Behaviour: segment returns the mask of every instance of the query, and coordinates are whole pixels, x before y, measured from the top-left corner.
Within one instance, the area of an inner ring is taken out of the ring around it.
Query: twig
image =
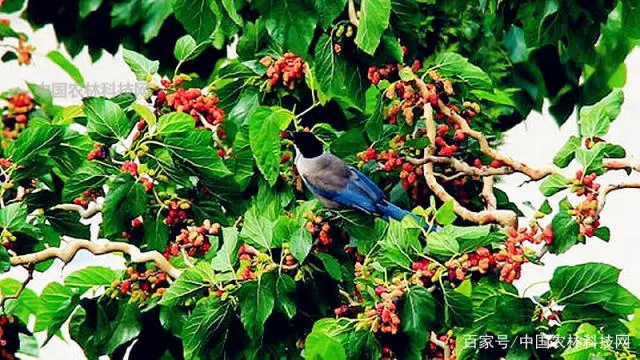
[[[462,161],[455,158],[443,157],[431,155],[418,159],[409,157],[405,160],[414,165],[422,165],[428,162],[432,162],[438,164],[443,164],[448,165],[459,173],[466,175],[479,177],[501,175],[506,175],[513,174],[514,170],[509,167],[491,168],[482,167],[484,168],[479,168],[473,167]]]
[[[28,267],[28,274],[26,279],[25,280],[13,295],[4,296],[4,294],[2,297],[0,301],[0,308],[4,312],[7,301],[12,300],[18,299],[19,297],[26,288],[29,283],[33,278],[33,274],[34,270],[32,267]]]
[[[99,255],[120,252],[129,255],[132,262],[137,263],[154,262],[159,269],[165,272],[174,279],[179,277],[183,272],[176,268],[160,253],[156,251],[141,252],[139,248],[131,244],[120,242],[113,242],[106,240],[102,242],[93,242],[88,240],[69,238],[70,242],[62,248],[55,247],[29,254],[12,257],[10,258],[11,266],[30,265],[42,262],[49,259],[58,258],[66,264],[70,262],[79,250],[83,249],[88,251],[95,255]]]
[[[444,353],[444,360],[450,360],[451,356],[451,352],[449,346],[444,342],[438,339],[437,335],[435,332],[431,332],[431,333],[429,341],[442,349]]]

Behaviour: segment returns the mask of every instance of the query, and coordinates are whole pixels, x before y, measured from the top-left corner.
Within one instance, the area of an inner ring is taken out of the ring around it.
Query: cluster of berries
[[[436,274],[436,263],[431,263],[426,259],[421,259],[412,263],[411,268],[414,272],[411,278],[411,283],[415,285],[422,286],[429,286],[433,281]]]
[[[0,237],[2,242],[2,246],[8,250],[12,250],[15,251],[15,243],[17,239],[15,235],[9,231],[5,229],[3,229],[2,228]]]
[[[259,62],[267,68],[265,75],[266,79],[267,92],[271,92],[279,83],[285,88],[291,90],[295,89],[297,85],[303,81],[307,69],[307,65],[301,57],[291,52],[287,52],[282,57],[275,61],[271,56],[265,56]]]
[[[377,161],[384,172],[389,173],[396,171],[400,168],[399,176],[403,189],[409,191],[411,197],[414,201],[419,202],[427,196],[428,192],[428,188],[424,182],[423,173],[423,168],[420,166],[415,166],[405,160],[401,154],[395,149],[384,150],[378,153],[374,148],[369,148],[363,152],[356,154],[360,160],[358,167],[363,167],[369,161]]]
[[[524,242],[530,242],[536,244],[544,242],[550,244],[553,240],[553,232],[549,225],[541,234],[539,226],[535,225],[528,229],[525,226],[519,229],[513,228],[509,229],[505,243],[505,247],[499,250],[495,255],[495,260],[499,263],[500,271],[500,280],[510,283],[520,278],[521,274],[522,264],[528,262],[523,245]]]
[[[381,80],[385,80],[394,81],[398,78],[398,73],[399,69],[398,65],[394,64],[387,64],[383,67],[371,66],[369,67],[367,76],[369,80],[370,80],[372,84],[377,86]]]
[[[343,48],[346,44],[348,46],[352,44],[352,40],[356,32],[357,28],[350,23],[340,23],[334,28],[332,41],[333,45],[333,51],[339,55],[343,53]]]
[[[128,160],[121,165],[120,171],[123,173],[128,173],[134,177],[138,177],[140,175],[139,171],[138,164],[132,161]],[[150,192],[154,185],[153,179],[146,173],[139,177],[138,181],[143,184],[145,191]],[[151,173],[151,171],[148,172]]]
[[[600,188],[600,184],[596,183],[597,174],[593,173],[586,175],[580,169],[576,173],[572,189],[578,196],[585,196],[581,203],[574,209],[570,211],[580,226],[580,234],[587,237],[594,237],[596,229],[600,226],[598,207],[599,209],[598,193],[597,193]]]
[[[5,18],[1,18],[3,19],[0,19],[0,25],[5,25],[9,26],[10,24],[10,19]]]
[[[395,278],[392,283],[386,286],[380,285],[376,287],[374,291],[381,301],[375,303],[375,307],[366,307],[364,313],[358,315],[358,318],[362,320],[364,319],[372,332],[377,333],[379,332],[384,333],[397,334],[401,320],[397,313],[398,307],[408,285],[406,280]]]
[[[35,103],[32,97],[27,92],[19,92],[7,98],[8,105],[3,114],[2,118],[4,126],[3,132],[3,136],[10,139],[14,139],[18,136],[20,132],[26,128],[28,121],[28,115],[35,107]]]
[[[168,276],[164,271],[150,269],[146,270],[138,270],[134,265],[127,268],[125,279],[114,281],[109,289],[107,289],[105,295],[115,298],[119,296],[130,296],[130,303],[143,303],[150,298],[163,296],[169,286]]]
[[[455,351],[456,347],[456,340],[453,336],[453,331],[449,330],[446,334],[436,336],[438,337],[436,338],[447,347],[450,353],[448,357],[445,356],[444,349],[440,346],[431,341],[429,343],[427,349],[427,358],[437,360],[456,360],[457,358]]]
[[[478,247],[473,253],[465,254],[455,259],[448,261],[445,265],[448,270],[448,277],[451,282],[461,282],[466,278],[467,274],[476,271],[481,274],[485,274],[492,270],[496,267],[496,259],[492,253],[485,247]]]
[[[32,54],[36,48],[32,45],[27,43],[25,35],[21,35],[18,40],[17,55],[18,65],[30,65],[32,58]]]
[[[262,273],[274,270],[278,265],[274,263],[270,256],[267,254],[259,252],[257,249],[250,245],[244,244],[239,249],[238,254],[238,258],[240,261],[240,266],[236,274],[236,278],[239,280],[249,280],[256,279]]]
[[[320,252],[327,252],[334,241],[341,237],[346,237],[346,233],[339,231],[339,229],[331,225],[329,221],[324,219],[322,216],[311,213],[305,215],[307,222],[305,226],[311,235],[313,240],[313,250]]]
[[[90,202],[94,201],[99,197],[102,195],[99,190],[93,189],[89,189],[85,191],[84,191],[81,196],[73,199],[73,204],[81,206],[86,209],[87,209]]]
[[[415,108],[422,109],[420,92],[415,83],[415,81],[398,81],[385,92],[386,97],[393,100],[393,104],[389,110],[386,117],[390,124],[396,124],[398,120],[397,116],[401,109],[405,122],[410,126],[414,126],[414,112]]]
[[[284,265],[284,269],[291,269],[296,265],[297,261],[295,257],[292,254],[290,250],[290,244],[286,242],[282,244],[282,251],[281,255],[282,259],[282,264]]]
[[[15,354],[19,347],[19,343],[10,343],[7,339],[12,338],[18,339],[18,335],[13,327],[15,327],[14,324],[15,319],[9,315],[0,315],[0,359],[7,360],[15,360]]]
[[[220,234],[221,226],[219,223],[212,223],[208,220],[205,220],[201,226],[190,226],[185,229],[181,229],[179,234],[175,239],[165,250],[163,254],[165,258],[169,259],[170,257],[180,255],[182,250],[186,251],[187,255],[192,257],[197,256],[204,256],[211,248],[210,236],[217,236]]]
[[[167,200],[163,203],[166,207],[166,212],[164,222],[170,227],[174,227],[178,225],[183,224],[187,222],[187,220],[191,218],[190,214],[191,204],[187,200],[181,199],[174,199],[172,200]]]
[[[105,159],[107,155],[107,151],[105,147],[102,144],[96,143],[93,148],[87,155],[87,160],[91,161],[94,160],[100,160]]]
[[[128,231],[122,231],[121,236],[129,241],[133,239],[134,238],[140,238],[143,234],[143,220],[142,216],[139,216],[133,219],[132,219],[130,223],[130,227]]]

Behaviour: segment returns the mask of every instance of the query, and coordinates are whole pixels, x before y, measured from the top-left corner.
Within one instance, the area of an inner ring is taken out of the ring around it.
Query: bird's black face
[[[293,142],[304,158],[313,158],[321,155],[324,151],[322,143],[310,132],[292,131],[286,131],[285,137]]]

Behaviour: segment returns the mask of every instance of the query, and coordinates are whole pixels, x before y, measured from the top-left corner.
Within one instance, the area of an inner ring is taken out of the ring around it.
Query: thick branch
[[[487,210],[497,210],[497,200],[493,190],[494,184],[494,176],[483,177],[483,188],[481,194],[486,206]]]
[[[88,240],[78,239],[72,239],[62,248],[50,248],[34,253],[12,257],[10,259],[12,266],[31,265],[55,258],[59,259],[65,263],[69,263],[74,257],[78,251],[83,249],[88,251],[95,255],[99,255],[118,252],[126,254],[130,256],[132,262],[137,263],[154,262],[157,268],[165,272],[174,279],[179,277],[182,272],[174,266],[157,251],[142,252],[136,246],[126,243],[104,240],[104,242],[93,242]]]
[[[466,162],[450,157],[443,157],[430,155],[424,157],[421,159],[411,158],[407,158],[408,162],[414,165],[422,165],[428,162],[447,165],[449,166],[459,173],[471,176],[480,177],[500,175],[506,175],[513,174],[514,170],[510,167],[490,168],[478,168],[470,166]]]
[[[59,204],[51,208],[51,210],[55,210],[74,211],[78,212],[83,219],[87,219],[92,217],[102,210],[102,203],[91,203],[87,209],[79,205],[73,204]]]
[[[636,161],[632,159],[611,159],[609,160],[603,160],[604,167],[609,170],[623,170],[630,169],[637,172],[640,172],[640,161]]]
[[[517,225],[517,216],[514,212],[507,210],[489,210],[478,212],[474,212],[464,207],[439,184],[436,179],[434,173],[434,164],[425,160],[434,154],[435,148],[436,125],[433,116],[433,110],[430,104],[426,103],[424,106],[424,112],[423,117],[430,143],[424,151],[424,158],[425,162],[423,166],[425,179],[429,187],[441,201],[452,201],[453,205],[454,211],[465,220],[479,224],[498,223],[503,226],[513,226]]]

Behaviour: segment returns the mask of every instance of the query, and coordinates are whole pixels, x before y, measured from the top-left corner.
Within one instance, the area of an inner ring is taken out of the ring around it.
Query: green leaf
[[[607,227],[599,227],[594,231],[594,235],[602,240],[606,242],[608,242],[610,239],[611,234],[610,233],[610,229]]]
[[[326,34],[320,37],[315,49],[315,69],[314,73],[320,85],[322,92],[328,96],[335,99],[339,102],[345,104],[345,107],[353,107],[362,111],[365,106],[365,98],[363,90],[365,86],[360,71],[355,65],[351,64],[342,57],[334,53],[331,37]]]
[[[161,305],[173,306],[177,305],[194,296],[201,295],[202,291],[213,286],[216,282],[215,275],[212,266],[205,262],[200,262],[195,267],[186,269],[181,276],[171,285],[163,296],[160,302]]]
[[[61,327],[69,317],[78,303],[79,299],[72,290],[56,282],[52,282],[45,287],[40,296],[41,304],[37,312],[35,327],[35,332],[47,330],[47,338],[45,344],[54,335],[58,332]]]
[[[612,358],[613,356],[610,350],[603,347],[604,342],[601,338],[602,334],[596,327],[588,323],[585,323],[580,325],[573,338],[580,339],[589,339],[585,341],[575,341],[572,345],[567,347],[561,355],[564,360],[580,360],[599,359]]]
[[[81,18],[85,18],[86,17],[91,13],[97,10],[103,2],[103,0],[80,0],[78,4],[79,10],[79,14]]]
[[[313,240],[311,235],[307,229],[303,227],[297,227],[292,234],[290,242],[290,249],[291,253],[296,259],[299,263],[303,262],[311,250]]]
[[[619,89],[614,89],[611,93],[595,104],[590,106],[585,106],[580,109],[580,134],[585,138],[602,137],[606,135],[609,129],[610,123],[615,120],[620,113],[622,104],[624,100],[623,92]]]
[[[276,306],[279,311],[286,316],[290,321],[296,314],[297,310],[297,306],[292,297],[296,290],[296,284],[294,280],[288,275],[284,274],[280,274],[276,282]]]
[[[76,83],[82,87],[86,86],[85,85],[85,81],[81,73],[77,67],[63,55],[58,50],[53,50],[46,55],[50,60],[56,64],[66,72]]]
[[[43,125],[26,129],[15,142],[9,152],[9,155],[15,163],[26,165],[38,155],[44,155],[52,149],[53,147],[61,142],[63,138],[64,129],[59,126],[47,125]]]
[[[428,236],[428,253],[433,256],[438,257],[445,258],[449,258],[455,255],[460,253],[460,246],[458,242],[455,237],[449,234],[442,232],[431,232]]]
[[[134,73],[136,75],[136,79],[142,81],[148,81],[152,76],[158,72],[159,66],[159,61],[153,61],[141,54],[131,50],[123,49],[123,56],[125,62]]]
[[[388,26],[391,13],[391,0],[362,0],[360,10],[360,19],[356,36],[355,41],[359,48],[373,56],[379,44],[383,33]]]
[[[158,135],[165,136],[169,136],[174,135],[178,136],[179,133],[183,133],[195,129],[195,122],[192,116],[188,114],[179,112],[173,112],[171,113],[162,115],[158,120],[157,127],[156,131]]]
[[[470,298],[452,289],[445,287],[443,289],[445,308],[445,322],[450,325],[465,326],[470,326],[473,322],[473,306]]]
[[[237,242],[238,233],[236,228],[224,228],[222,233],[224,240],[221,247],[216,254],[211,263],[212,268],[216,271],[223,272],[234,272],[234,265],[237,259],[238,241]]]
[[[242,238],[248,243],[263,249],[270,249],[273,241],[273,229],[274,223],[262,215],[260,209],[256,206],[252,206],[245,214],[244,225],[241,232]]]
[[[157,121],[157,119],[155,113],[147,106],[140,104],[134,104],[133,103],[132,108],[149,126],[155,125]]]
[[[86,162],[72,174],[64,185],[62,195],[63,201],[69,201],[78,196],[87,189],[92,188],[97,189],[101,187],[104,182],[108,179],[109,174],[105,172],[97,162]]]
[[[11,268],[11,260],[9,254],[7,250],[3,245],[0,249],[0,273],[4,273],[9,271]]]
[[[438,209],[436,213],[435,218],[438,223],[442,225],[449,225],[453,223],[456,219],[458,215],[455,214],[453,201],[447,201]]]
[[[109,191],[106,195],[102,211],[103,221],[101,229],[105,237],[119,236],[122,232],[127,230],[132,219],[144,213],[147,204],[148,198],[143,185],[135,180],[130,174],[122,174],[115,179],[111,185]]]
[[[564,168],[569,165],[574,158],[576,150],[580,147],[581,141],[579,137],[571,136],[564,145],[559,151],[554,158],[553,161],[554,164],[559,167]]]
[[[278,107],[260,107],[255,110],[250,119],[249,126],[249,135],[250,145],[258,167],[271,186],[275,184],[279,176],[280,160],[280,131],[285,130],[293,118],[291,112],[285,109]]]
[[[214,183],[226,177],[233,175],[218,155],[213,145],[211,134],[209,130],[202,129],[189,131],[187,134],[183,133],[175,133],[165,137],[166,148],[171,152],[171,154],[181,161],[193,171],[197,174],[201,175],[205,180]]]
[[[553,217],[552,224],[551,224],[554,236],[553,242],[549,247],[550,252],[556,254],[561,254],[569,250],[573,246],[579,242],[580,238],[580,230],[579,225],[573,217],[566,211],[561,211]]]
[[[587,263],[574,266],[562,266],[556,269],[550,282],[550,286],[552,294],[559,304],[572,304],[583,305],[606,304],[615,295],[615,291],[620,270],[610,265],[599,263]]]
[[[366,149],[367,147],[367,143],[364,137],[362,130],[356,128],[348,131],[339,137],[331,143],[330,148],[332,153],[339,157],[344,158],[352,156],[356,153]]]
[[[345,7],[347,0],[313,0],[314,6],[319,17],[319,21],[320,25],[324,28],[328,28],[337,17],[341,14]]]
[[[171,4],[172,0],[157,0],[147,3],[146,12],[147,13],[145,21],[142,27],[142,33],[144,36],[144,42],[147,43],[158,35],[167,18],[173,14],[172,6]]]
[[[64,282],[66,287],[78,288],[81,292],[85,292],[95,286],[108,286],[120,277],[119,273],[111,269],[100,266],[90,266],[74,272],[65,278]]]
[[[185,35],[178,39],[175,46],[174,51],[174,55],[177,60],[181,62],[185,62],[196,58],[210,45],[210,41],[206,41],[199,44],[196,41],[191,35]]]
[[[266,30],[274,41],[282,48],[293,52],[299,55],[303,55],[307,53],[313,37],[315,28],[318,20],[314,9],[307,6],[307,3],[300,1],[276,0],[258,0],[253,2],[253,6],[258,9],[264,20]]]
[[[272,272],[263,275],[257,280],[245,282],[238,291],[238,295],[240,310],[240,319],[249,337],[254,341],[259,341],[263,335],[264,329],[264,324],[273,311],[275,303],[275,276]]]
[[[173,0],[172,5],[175,16],[187,31],[198,42],[202,42],[210,38],[216,27],[216,16],[211,7],[210,1],[204,0]]]
[[[323,333],[312,332],[305,340],[305,346],[303,354],[303,358],[310,360],[346,360],[347,356],[343,345],[337,340]]]
[[[114,322],[116,325],[112,332],[112,335],[105,346],[105,352],[108,354],[113,354],[120,346],[129,342],[138,337],[143,327],[142,314],[139,308],[136,304],[128,303],[121,303],[118,309],[118,313]]]
[[[198,358],[198,356],[204,348],[214,348],[209,340],[214,340],[218,343],[224,343],[227,338],[229,330],[228,325],[232,317],[233,311],[233,307],[230,302],[222,302],[216,297],[208,297],[198,303],[193,311],[183,326],[182,335],[185,359],[193,359]]]
[[[544,196],[549,197],[565,189],[569,186],[570,181],[562,175],[558,174],[552,174],[546,178],[540,186],[540,190]]]
[[[635,309],[640,308],[640,299],[622,286],[618,285],[613,288],[613,295],[610,300],[603,304],[603,308],[608,311],[622,316],[626,316],[634,313]]]
[[[27,208],[24,203],[15,202],[0,209],[0,225],[2,228],[12,232],[20,231],[22,229],[27,225],[27,219],[28,212]]]
[[[328,254],[324,253],[318,253],[314,255],[316,255],[322,262],[328,274],[334,279],[338,281],[342,281],[342,273],[341,269],[340,264],[334,257]]]
[[[143,214],[144,231],[143,240],[149,250],[163,251],[166,247],[169,240],[169,230],[167,225],[164,221],[164,217],[161,211],[158,211],[154,214]]]
[[[128,135],[131,129],[130,124],[123,110],[115,103],[107,99],[94,97],[95,98],[87,98],[83,100],[84,106],[84,110],[87,116],[87,130],[90,137],[96,141],[107,144],[124,140]]]
[[[37,103],[43,106],[48,106],[52,105],[53,101],[53,95],[49,89],[45,87],[32,83],[26,82],[29,89]]]
[[[491,91],[493,87],[491,79],[483,70],[469,62],[468,59],[456,53],[446,52],[437,55],[433,62],[432,68],[436,69],[443,76],[454,79],[456,78],[469,84],[471,87]]]
[[[526,62],[529,57],[529,52],[524,36],[524,31],[519,27],[512,25],[511,26],[508,31],[505,35],[503,42],[506,48],[510,58],[513,63],[519,63]]]
[[[401,315],[402,323],[401,321],[402,331],[411,337],[411,343],[416,345],[420,350],[425,346],[424,341],[429,338],[430,331],[433,329],[437,322],[437,303],[434,297],[428,292],[426,288],[417,286],[411,288],[405,297]]]
[[[603,160],[605,158],[622,158],[627,154],[622,147],[602,142],[598,142],[590,149],[578,148],[576,151],[576,157],[578,162],[583,165],[584,173],[587,175],[593,173],[595,173],[599,175],[604,173]]]

